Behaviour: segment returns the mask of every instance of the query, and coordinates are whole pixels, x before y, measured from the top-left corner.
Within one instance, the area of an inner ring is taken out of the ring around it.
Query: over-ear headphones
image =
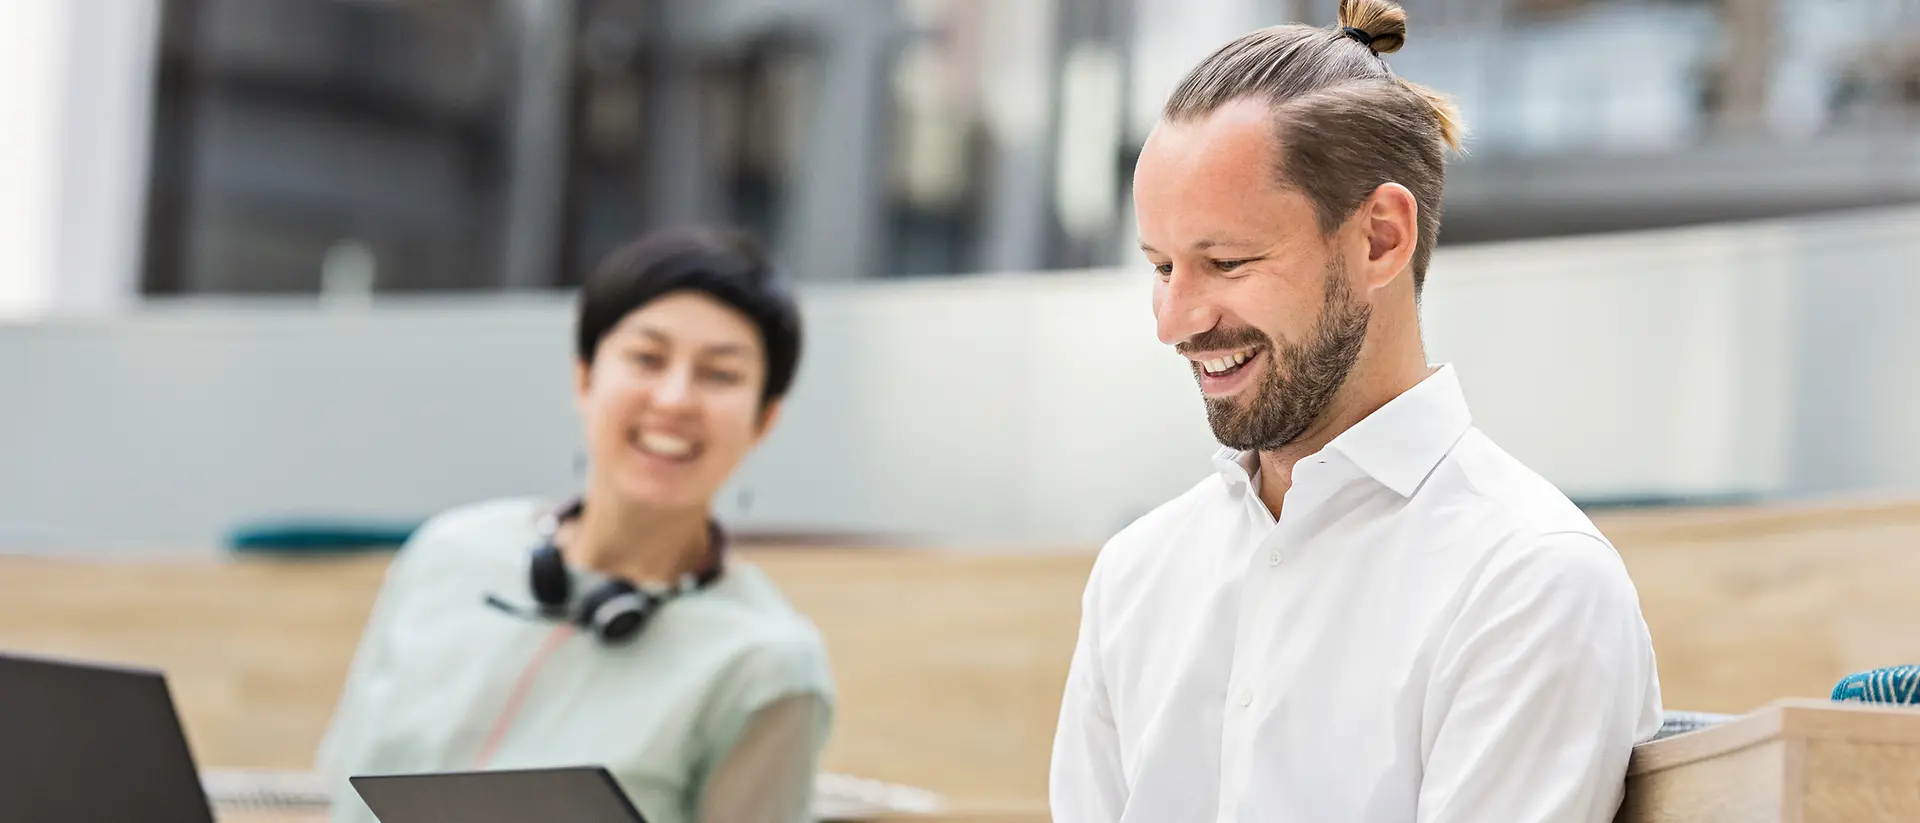
[[[724,567],[725,535],[716,522],[708,521],[709,561],[697,572],[685,574],[674,585],[666,587],[641,587],[623,579],[609,579],[592,588],[573,605],[574,577],[555,541],[560,525],[580,515],[584,501],[576,499],[566,506],[542,516],[539,524],[540,544],[533,550],[529,565],[529,587],[539,606],[539,617],[573,623],[607,643],[622,643],[639,633],[663,604],[681,595],[712,585],[720,576]],[[489,604],[515,614],[523,614],[491,595],[487,600]]]

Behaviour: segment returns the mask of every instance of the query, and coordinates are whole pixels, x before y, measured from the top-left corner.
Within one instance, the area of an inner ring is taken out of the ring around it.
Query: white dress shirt
[[[1104,545],[1085,590],[1081,627],[1056,734],[1051,777],[1052,810],[1057,823],[1608,823],[1619,805],[1630,748],[1657,733],[1662,711],[1654,655],[1633,585],[1613,548],[1576,506],[1473,427],[1454,370],[1446,365],[1297,465],[1277,523],[1258,496],[1257,454],[1221,451],[1216,474],[1132,524]]]

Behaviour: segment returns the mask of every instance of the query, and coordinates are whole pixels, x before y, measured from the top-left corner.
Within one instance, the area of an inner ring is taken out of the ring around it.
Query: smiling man
[[[1605,823],[1615,816],[1631,747],[1656,733],[1662,715],[1655,661],[1634,588],[1613,548],[1573,503],[1474,428],[1453,367],[1429,365],[1421,342],[1418,301],[1438,232],[1445,150],[1457,146],[1455,113],[1442,96],[1396,78],[1381,57],[1405,43],[1405,13],[1385,0],[1345,0],[1338,27],[1281,26],[1254,32],[1220,49],[1191,72],[1171,97],[1139,160],[1134,190],[1142,250],[1157,272],[1153,303],[1160,339],[1192,365],[1220,451],[1214,474],[1125,529],[1103,548],[1085,592],[1080,633],[1056,733],[1052,779],[1053,818],[1061,823],[1240,821],[1251,823]]]

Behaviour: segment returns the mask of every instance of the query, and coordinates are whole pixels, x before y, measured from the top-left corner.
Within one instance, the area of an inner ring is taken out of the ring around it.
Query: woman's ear
[[[587,361],[576,358],[575,363],[575,401],[577,409],[584,409],[587,393],[590,386],[591,366]]]
[[[755,436],[756,445],[765,438],[779,418],[783,405],[783,400],[774,400],[765,404],[760,414],[759,424]]]

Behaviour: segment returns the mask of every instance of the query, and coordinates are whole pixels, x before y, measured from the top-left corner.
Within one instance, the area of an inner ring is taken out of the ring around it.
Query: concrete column
[[[573,0],[510,0],[508,16],[518,37],[517,68],[508,164],[506,237],[501,285],[515,290],[550,286],[558,282],[569,149],[570,120],[573,83],[572,54],[575,12]]]
[[[158,0],[8,0],[0,3],[0,122],[8,125],[0,131],[0,320],[109,313],[136,301],[159,16]]]
[[[887,190],[887,150],[891,119],[888,95],[891,65],[899,34],[890,0],[861,0],[838,14],[819,12],[826,44],[816,108],[810,117],[796,186],[788,205],[792,265],[798,277],[810,280],[841,280],[882,276],[881,261]]]
[[[1720,125],[1731,130],[1746,131],[1764,127],[1775,49],[1774,29],[1780,12],[1776,0],[1722,0],[1725,40],[1728,46],[1722,69]]]
[[[52,303],[57,256],[60,142],[63,110],[60,104],[71,14],[61,0],[15,0],[0,5],[0,121],[9,125],[0,131],[0,220],[0,318],[29,317],[46,311]]]
[[[1058,18],[1055,0],[993,0],[983,20],[986,31],[983,54],[985,121],[994,148],[984,219],[982,267],[995,273],[1034,270],[1044,265],[1053,215],[1051,211],[1051,131],[1058,74],[1056,29]]]

